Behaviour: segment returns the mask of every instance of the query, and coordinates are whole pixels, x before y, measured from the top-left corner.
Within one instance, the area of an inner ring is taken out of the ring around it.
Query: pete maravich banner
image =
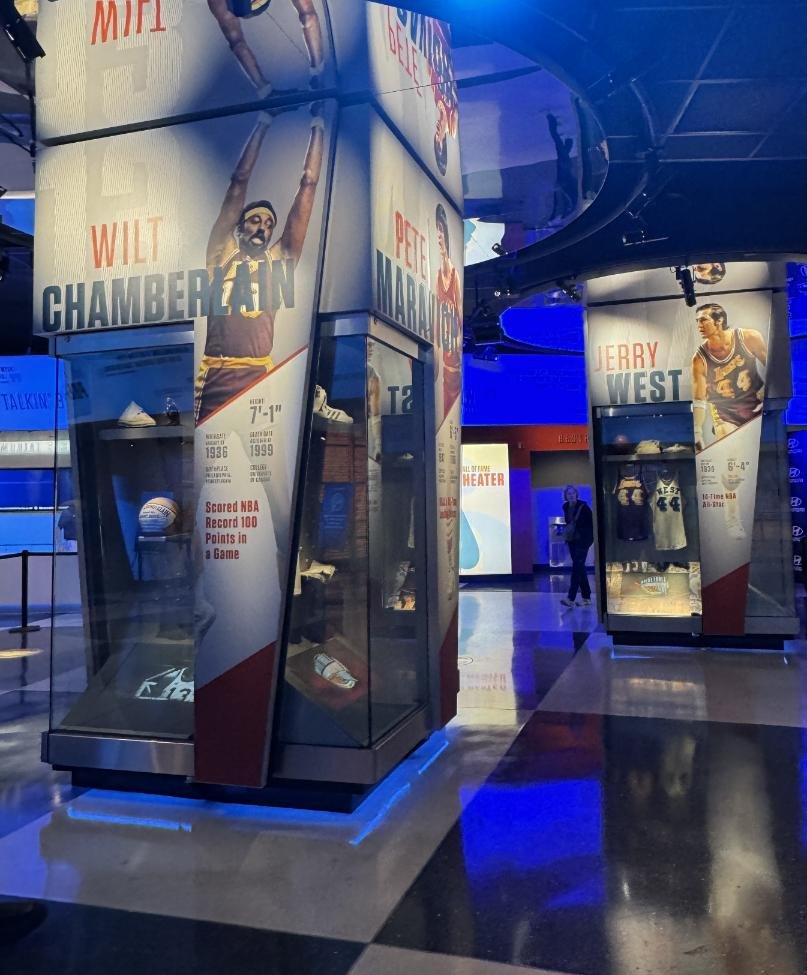
[[[793,547],[793,559],[794,571],[800,576],[804,574],[803,555],[804,540],[807,534],[807,430],[789,431],[788,438],[789,476]]]
[[[736,634],[744,633],[754,519],[762,412],[771,377],[779,385],[779,364],[771,371],[773,287],[779,284],[777,266],[763,263],[727,264],[714,262],[692,266],[697,302],[688,308],[669,269],[618,275],[592,283],[587,318],[587,365],[590,398],[594,406],[660,405],[674,401],[692,402],[698,493],[703,633]]]
[[[372,108],[358,105],[341,111],[328,235],[320,311],[337,314],[352,307],[367,308],[433,349],[431,376],[434,400],[434,426],[426,431],[436,442],[436,496],[430,500],[437,529],[438,542],[436,555],[438,607],[436,629],[439,634],[443,719],[451,717],[456,706],[457,674],[457,637],[460,462],[460,429],[463,298],[463,223],[455,208]],[[355,246],[348,255],[343,242],[350,239]]]

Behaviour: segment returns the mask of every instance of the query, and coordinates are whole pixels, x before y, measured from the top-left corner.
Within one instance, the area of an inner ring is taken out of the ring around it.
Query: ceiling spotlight
[[[560,291],[569,301],[576,304],[582,302],[582,289],[572,280],[564,279],[556,282]]]
[[[674,269],[676,279],[681,287],[686,305],[690,307],[696,306],[697,300],[694,289],[693,275],[687,266],[678,266]]]
[[[497,242],[492,245],[491,248],[494,253],[502,257],[506,252],[504,248],[501,243]]]
[[[2,282],[8,273],[10,264],[10,258],[8,252],[4,250],[0,250],[0,282]]]

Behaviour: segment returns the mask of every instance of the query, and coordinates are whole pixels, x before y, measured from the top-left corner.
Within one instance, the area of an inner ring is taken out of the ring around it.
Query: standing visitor
[[[569,593],[567,597],[561,600],[562,605],[569,607],[575,606],[575,599],[579,590],[582,598],[581,605],[588,606],[591,602],[591,591],[586,571],[586,561],[589,549],[593,543],[593,520],[591,508],[585,501],[580,500],[577,488],[569,484],[564,491],[563,511],[565,522],[564,537],[569,549],[572,565]]]

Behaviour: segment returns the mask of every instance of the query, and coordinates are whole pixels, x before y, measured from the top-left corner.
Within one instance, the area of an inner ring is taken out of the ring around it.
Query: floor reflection
[[[802,732],[791,728],[537,712],[380,934],[382,943],[590,975],[632,975],[636,972],[739,975],[794,975],[807,969],[802,789],[805,756]]]

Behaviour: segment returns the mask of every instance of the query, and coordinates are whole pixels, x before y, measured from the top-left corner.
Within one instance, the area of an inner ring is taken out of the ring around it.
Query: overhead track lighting
[[[676,279],[681,287],[686,305],[692,307],[696,305],[697,299],[695,293],[692,273],[687,266],[678,266],[674,269]]]
[[[45,56],[45,52],[37,40],[33,32],[15,7],[13,0],[0,0],[0,25],[11,43],[24,62],[28,63],[33,62],[36,58]]]

